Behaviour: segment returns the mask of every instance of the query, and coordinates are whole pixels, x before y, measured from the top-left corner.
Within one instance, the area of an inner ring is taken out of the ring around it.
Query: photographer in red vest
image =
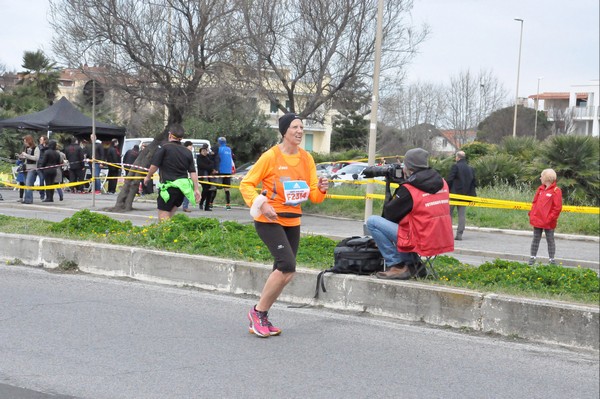
[[[449,209],[449,190],[446,182],[437,171],[429,167],[429,153],[421,148],[415,148],[406,152],[403,163],[403,169],[406,181],[398,187],[389,201],[384,204],[383,216],[370,216],[367,220],[367,229],[376,242],[384,258],[387,271],[377,273],[377,278],[406,280],[414,276],[425,277],[427,272],[420,262],[420,256],[428,256],[454,251],[452,224]]]

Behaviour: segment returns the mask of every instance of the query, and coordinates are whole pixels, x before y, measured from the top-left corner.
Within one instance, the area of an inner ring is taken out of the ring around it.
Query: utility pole
[[[535,112],[534,132],[534,139],[538,138],[537,137],[537,123],[538,117],[539,97],[539,93],[540,81],[542,78],[543,77],[538,77],[537,87],[537,91],[535,104],[535,108],[536,114]]]
[[[383,5],[383,0],[378,0],[378,7],[377,26],[375,48],[375,60],[373,80],[373,85],[372,106],[370,120],[370,125],[368,151],[368,164],[372,166],[375,162],[376,148],[377,119],[379,95],[379,80],[381,57],[382,35]],[[364,227],[366,231],[366,220],[372,214],[373,200],[371,197],[374,191],[374,183],[368,183],[366,189],[365,212]]]
[[[518,102],[519,96],[518,98],[519,84],[520,75],[521,53],[522,43],[523,29],[523,25],[524,19],[515,18],[514,20],[520,22],[520,32],[519,49],[518,58],[517,79],[516,83],[515,104],[514,112],[513,133],[513,137],[516,137],[517,113],[518,106]]]

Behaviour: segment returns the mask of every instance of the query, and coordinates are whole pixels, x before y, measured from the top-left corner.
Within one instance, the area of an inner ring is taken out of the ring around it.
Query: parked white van
[[[127,151],[131,149],[137,144],[141,151],[142,144],[149,144],[155,139],[151,138],[126,138],[123,146],[122,153],[122,158]],[[193,143],[194,149],[194,155],[198,154],[200,149],[202,145],[207,144],[210,152],[211,147],[210,142],[204,139],[191,139],[183,138],[182,143],[189,140]]]

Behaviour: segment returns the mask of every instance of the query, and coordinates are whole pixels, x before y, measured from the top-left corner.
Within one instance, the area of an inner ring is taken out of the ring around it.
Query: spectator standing
[[[383,216],[372,215],[367,220],[367,228],[374,239],[384,259],[387,271],[377,273],[377,278],[406,280],[412,277],[426,277],[426,272],[421,264],[419,253],[436,251],[440,253],[454,251],[454,244],[452,232],[452,222],[449,210],[449,192],[447,184],[437,171],[429,167],[428,152],[420,147],[406,151],[403,163],[403,169],[406,179],[395,191],[391,199],[384,204]]]
[[[218,188],[216,184],[210,184],[209,190],[210,192],[208,197],[209,199],[209,210],[212,211],[213,209],[213,204],[216,197]],[[210,174],[213,175],[218,175],[216,160],[216,155],[212,149],[209,152],[208,156],[212,163],[214,168]],[[209,178],[208,180],[213,183],[216,183],[218,179],[216,178]]]
[[[148,183],[145,183],[145,178],[142,182],[142,195],[148,194],[152,194],[154,191],[154,181],[151,179],[148,180]],[[142,143],[141,146],[140,152],[142,152],[146,149],[147,145],[147,143]]]
[[[214,159],[209,156],[208,144],[203,144],[197,157],[196,163],[197,163],[199,177],[202,188],[201,197],[199,205],[200,210],[204,207],[204,211],[212,211],[212,206],[211,208],[213,191],[210,190],[213,186],[207,183],[209,180],[208,176],[212,175],[214,171]]]
[[[85,150],[88,161],[91,176],[94,176],[94,186],[95,194],[101,194],[101,190],[102,186],[100,178],[101,165],[101,161],[105,159],[104,150],[103,146],[101,142],[96,142],[93,144],[89,142]],[[95,146],[95,153],[94,155],[95,159],[93,163],[90,159],[92,156],[92,145],[96,145]],[[94,166],[94,170],[92,170],[92,163]]]
[[[126,152],[123,158],[123,164],[125,164],[128,169],[132,166],[139,155],[139,145],[135,144],[131,149]]]
[[[24,160],[22,160],[18,158],[16,162],[17,171],[15,180],[18,185],[21,186],[25,186],[26,171],[25,167],[26,168]],[[23,198],[25,190],[23,188],[19,188],[19,198],[16,202],[23,202]]]
[[[39,150],[36,146],[33,138],[30,134],[23,137],[24,146],[23,150],[18,157],[25,162],[26,178],[25,187],[33,187],[37,177],[37,162],[39,159]],[[22,204],[33,204],[33,190],[29,189],[25,189],[23,200]]]
[[[39,143],[38,147],[39,153],[37,164],[37,177],[39,180],[39,185],[40,187],[45,185],[45,175],[44,171],[40,167],[40,162],[44,154],[48,147],[48,136],[39,136]],[[45,190],[40,190],[40,200],[44,201],[45,195]]]
[[[71,183],[83,182],[85,178],[85,167],[84,163],[85,155],[84,149],[78,143],[77,139],[67,138],[67,146],[65,150],[65,154],[68,165],[68,178]],[[71,188],[71,192],[76,192],[83,193],[84,189],[83,184],[80,184]]]
[[[111,141],[117,155],[118,160],[119,158],[119,162],[120,164],[121,156],[121,150],[119,147],[119,140],[115,138],[114,137]]]
[[[158,217],[160,221],[171,218],[176,212],[178,207],[182,205],[184,196],[188,198],[193,207],[200,198],[200,193],[198,185],[198,180],[193,155],[188,149],[181,145],[181,140],[184,135],[184,130],[182,126],[178,124],[174,124],[170,128],[167,142],[160,145],[154,155],[148,173],[144,179],[144,183],[147,185],[156,171],[159,170],[160,180],[159,194],[157,198]]]
[[[546,169],[541,172],[540,180],[542,184],[538,188],[534,197],[529,215],[530,223],[534,229],[533,240],[531,245],[529,265],[533,265],[535,262],[543,230],[547,243],[550,264],[556,264],[555,258],[555,248],[554,232],[560,214],[562,210],[562,191],[556,184],[557,177],[556,172],[552,169]]]
[[[61,150],[60,144],[57,144],[57,151],[60,157],[59,162],[60,167],[56,168],[57,172],[54,183],[62,186],[64,177],[63,171],[65,171],[65,165],[66,155]],[[63,201],[64,197],[64,193],[62,187],[57,187],[56,191],[59,196],[59,201]]]
[[[44,153],[38,164],[42,171],[46,182],[52,187],[54,183],[57,174],[57,170],[60,166],[61,161],[59,152],[57,150],[57,142],[54,140],[50,140]],[[50,188],[46,190],[46,198],[41,202],[54,202],[53,198],[54,196],[54,188]]]
[[[269,250],[274,259],[273,269],[264,286],[258,303],[250,309],[248,316],[250,323],[249,330],[261,338],[280,334],[282,330],[272,325],[268,318],[268,312],[285,287],[293,278],[296,268],[296,259],[300,238],[300,228],[302,212],[301,203],[309,199],[316,204],[324,200],[328,187],[327,178],[318,178],[314,161],[311,155],[300,147],[303,136],[303,122],[296,114],[288,113],[279,118],[279,130],[282,135],[282,141],[262,154],[256,163],[240,183],[240,191],[246,203],[250,207],[257,233]],[[265,190],[264,195],[258,194],[256,190],[260,185]]]
[[[189,209],[189,201],[187,197],[184,197],[182,205],[182,210],[187,213],[191,212],[191,209]],[[192,155],[194,154],[194,150],[193,143],[190,141],[186,141],[183,145],[189,150],[191,151]]]
[[[105,158],[107,170],[107,194],[115,194],[119,176],[121,171],[120,165],[121,161],[120,152],[118,148],[118,140],[113,138],[110,143],[105,149]]]
[[[452,167],[447,180],[450,189],[450,193],[455,194],[471,196],[476,196],[476,179],[474,169],[468,165],[465,152],[463,151],[457,151],[455,158],[456,163]],[[455,208],[457,208],[458,218],[458,222],[455,240],[462,240],[466,222],[466,206],[462,205],[452,205],[450,208],[450,215],[452,216]]]
[[[221,183],[222,183],[226,198],[226,210],[231,210],[230,201],[230,196],[231,176],[233,172],[233,166],[234,156],[231,149],[228,145],[225,137],[218,137],[218,143],[219,147],[215,157],[215,163],[218,174],[223,177]]]

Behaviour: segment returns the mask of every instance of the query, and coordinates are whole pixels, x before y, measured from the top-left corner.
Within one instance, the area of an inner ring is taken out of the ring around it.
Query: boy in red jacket
[[[554,233],[560,213],[562,209],[562,192],[560,188],[556,186],[556,172],[552,169],[546,169],[541,172],[540,180],[542,184],[538,189],[533,200],[531,209],[529,213],[530,224],[534,227],[534,231],[533,240],[531,245],[529,265],[534,265],[542,234],[542,230],[545,234],[548,248],[549,258],[549,263],[553,265],[556,264],[554,257],[555,255],[555,246]]]

